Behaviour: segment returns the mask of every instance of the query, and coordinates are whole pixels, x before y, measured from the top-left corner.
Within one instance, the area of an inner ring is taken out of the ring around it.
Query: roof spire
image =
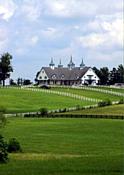
[[[60,61],[58,65],[59,68],[62,68],[63,66],[61,62],[61,58]]]
[[[83,59],[82,57],[82,61],[80,65],[80,68],[84,68],[85,66]]]
[[[72,54],[70,60],[70,61],[68,65],[68,68],[71,69],[75,67],[75,65],[72,60]]]
[[[51,58],[51,61],[49,65],[53,70],[55,65],[55,63],[54,65],[53,58]]]

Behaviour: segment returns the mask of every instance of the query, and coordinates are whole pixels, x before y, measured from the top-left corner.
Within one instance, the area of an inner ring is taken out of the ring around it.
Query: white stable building
[[[61,65],[61,59],[59,64],[56,68],[52,58],[51,61],[49,65],[49,67],[42,67],[40,71],[37,73],[36,77],[35,81],[36,80],[38,84],[55,85],[71,85],[69,86],[76,85],[94,85],[98,84],[100,80],[99,78],[91,67],[87,67],[83,62],[83,58],[79,67],[75,67],[75,64],[73,63],[72,56],[69,63],[67,66],[68,67],[63,67],[62,63]]]

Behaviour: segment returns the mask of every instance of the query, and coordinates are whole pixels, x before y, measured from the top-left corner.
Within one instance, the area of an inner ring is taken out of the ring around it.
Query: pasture
[[[39,109],[44,107],[50,110],[55,109],[59,109],[67,107],[73,107],[78,105],[82,106],[94,104],[94,102],[87,101],[83,101],[69,97],[62,96],[54,94],[49,94],[42,92],[37,92],[29,90],[22,89],[4,88],[6,89],[0,88],[0,106],[3,106],[7,108],[7,112],[24,112],[39,111]]]
[[[7,140],[12,137],[16,137],[19,141],[23,149],[23,153],[11,154],[9,155],[10,161],[6,164],[0,164],[0,175],[40,175],[105,175],[120,175],[124,174],[124,166],[123,168],[124,154],[123,150],[124,146],[123,133],[124,124],[123,120],[83,119],[53,119],[13,118],[9,118],[6,126],[1,131],[3,135]]]
[[[41,91],[33,91],[30,89],[24,89],[4,88],[0,88],[0,106],[2,106],[6,107],[8,113],[19,112],[32,112],[39,111],[40,108],[47,108],[48,110],[52,110],[68,108],[79,106],[83,107],[84,106],[93,105],[99,103],[95,100],[104,100],[109,99],[112,101],[118,101],[123,97],[113,94],[109,94],[101,92],[94,91],[87,89],[79,89],[65,88],[61,88],[57,87],[51,89],[53,93],[49,93]],[[71,95],[70,96],[62,95],[63,92],[64,93]],[[62,93],[60,94],[54,94],[53,92],[55,92]],[[86,99],[80,99],[80,97],[84,97]],[[72,97],[71,96],[78,96],[78,98]],[[38,90],[34,88],[33,90]],[[91,101],[89,100],[87,99],[91,99]]]

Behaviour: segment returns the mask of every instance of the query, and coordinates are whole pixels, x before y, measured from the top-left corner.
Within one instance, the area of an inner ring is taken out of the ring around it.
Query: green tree
[[[108,83],[109,79],[109,71],[108,67],[102,67],[104,68],[100,68],[100,76],[99,74],[100,81],[102,85],[106,85]]]
[[[13,72],[13,69],[11,65],[12,56],[7,52],[8,53],[3,53],[5,54],[1,55],[0,60],[0,72],[1,70],[0,76],[1,81],[2,79],[3,85],[4,87],[5,85],[5,80],[10,77],[10,72]]]
[[[13,79],[10,79],[10,85],[12,86],[16,85],[16,84]]]
[[[119,65],[117,71],[118,69],[119,79],[119,83],[124,83],[124,67],[121,63],[121,65]]]
[[[7,144],[4,140],[3,136],[0,134],[0,163],[4,163],[7,162],[8,158],[8,157],[7,146],[8,148]],[[4,126],[6,122],[5,115],[4,117],[5,108],[1,107],[0,108],[0,127]]]
[[[18,86],[23,85],[23,79],[22,78],[18,78],[17,80],[17,84]]]
[[[31,80],[27,79],[24,79],[23,84],[24,85],[31,85],[32,84]]]
[[[110,71],[109,78],[109,84],[114,84],[119,82],[120,77],[117,69],[115,68],[114,68]]]

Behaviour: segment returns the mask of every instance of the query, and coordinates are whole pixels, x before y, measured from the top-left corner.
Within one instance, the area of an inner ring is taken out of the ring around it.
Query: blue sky
[[[100,67],[107,66],[110,68],[117,66],[122,63],[123,55],[123,13],[122,15],[123,7],[123,0],[54,0],[0,0],[0,54],[7,52],[13,55],[13,59],[12,63],[14,68],[14,72],[12,74],[12,78],[16,79],[19,77],[34,79],[37,71],[39,71],[42,66],[47,66],[49,63],[52,56],[57,66],[58,65],[60,58],[65,66],[68,64],[71,55],[73,56],[73,60],[77,66],[80,64],[82,57],[87,66],[92,66]]]

